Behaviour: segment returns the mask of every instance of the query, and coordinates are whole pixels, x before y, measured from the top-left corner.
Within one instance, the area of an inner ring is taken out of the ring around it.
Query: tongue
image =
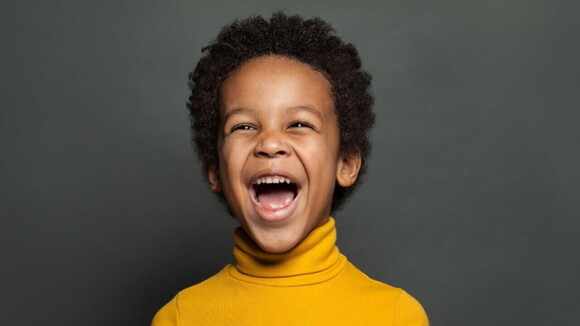
[[[271,210],[278,209],[288,206],[294,198],[294,194],[293,191],[284,189],[268,189],[258,194],[258,201],[266,208],[273,209]]]

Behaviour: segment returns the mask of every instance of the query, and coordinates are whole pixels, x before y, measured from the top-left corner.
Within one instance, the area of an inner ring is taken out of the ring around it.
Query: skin
[[[219,98],[218,165],[206,166],[206,175],[213,192],[223,192],[230,209],[243,228],[258,245],[267,252],[278,253],[289,251],[305,238],[311,230],[328,221],[335,183],[347,188],[355,182],[361,165],[361,159],[358,153],[340,153],[339,148],[339,133],[330,84],[324,75],[305,64],[290,58],[278,56],[264,56],[250,60],[231,73],[221,86]],[[252,197],[252,183],[260,175],[284,175],[299,185],[299,193],[290,209],[275,211],[264,210]]]

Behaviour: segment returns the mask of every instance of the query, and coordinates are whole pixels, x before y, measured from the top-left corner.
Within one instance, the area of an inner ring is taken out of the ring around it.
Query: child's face
[[[339,155],[339,134],[329,81],[319,72],[300,62],[283,57],[266,56],[251,60],[233,72],[220,88],[218,150],[219,166],[209,166],[206,171],[212,192],[222,191],[231,210],[242,226],[260,247],[269,252],[284,252],[290,250],[314,228],[326,222],[329,217],[335,182],[346,188],[354,183],[360,166],[360,155]]]

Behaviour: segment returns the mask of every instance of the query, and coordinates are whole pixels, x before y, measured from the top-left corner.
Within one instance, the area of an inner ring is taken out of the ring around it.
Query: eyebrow
[[[302,111],[306,111],[311,113],[317,116],[321,120],[323,120],[322,114],[319,111],[307,106],[298,105],[300,106],[295,106],[287,107],[284,111],[285,114],[291,114]],[[223,121],[227,121],[231,116],[238,114],[242,114],[246,113],[249,114],[254,114],[253,110],[246,108],[242,107],[240,108],[236,108],[229,111],[224,115]]]
[[[229,117],[236,114],[249,113],[253,113],[253,111],[249,109],[245,108],[241,107],[243,108],[236,108],[229,111],[225,114],[223,120],[224,122],[228,120]]]
[[[319,111],[315,109],[308,106],[297,106],[293,107],[289,107],[285,109],[285,113],[288,114],[294,113],[302,111],[306,111],[311,113],[315,115],[321,120],[323,120],[322,115]]]

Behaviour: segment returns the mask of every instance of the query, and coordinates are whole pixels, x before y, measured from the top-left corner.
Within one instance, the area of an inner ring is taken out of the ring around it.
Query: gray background
[[[578,6],[572,2],[492,1],[335,1],[328,5],[311,1],[253,1],[249,4],[231,0],[210,2],[178,1],[2,1],[0,9],[0,196],[1,320],[5,325],[147,325],[155,312],[179,290],[207,278],[231,261],[232,230],[236,223],[225,214],[202,182],[199,164],[191,153],[186,107],[187,75],[200,57],[200,49],[215,37],[220,27],[235,18],[258,13],[268,17],[277,8],[309,17],[317,14],[334,25],[339,35],[359,48],[365,69],[372,73],[378,120],[372,135],[374,150],[366,183],[337,218],[340,249],[369,276],[407,290],[423,303],[433,325],[553,325],[577,322],[578,284],[579,183],[578,176],[579,41]]]

